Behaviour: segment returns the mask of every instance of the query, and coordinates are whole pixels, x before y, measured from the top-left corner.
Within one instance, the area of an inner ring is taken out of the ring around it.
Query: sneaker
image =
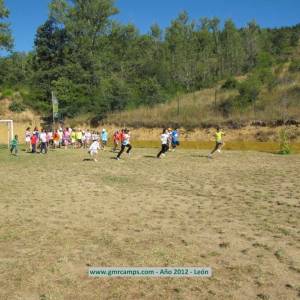
[[[120,160],[120,158],[118,157],[116,157],[116,160]]]
[[[219,149],[218,148],[217,152],[221,153],[221,150]]]
[[[209,153],[207,157],[210,159],[212,158],[212,155],[210,154]]]

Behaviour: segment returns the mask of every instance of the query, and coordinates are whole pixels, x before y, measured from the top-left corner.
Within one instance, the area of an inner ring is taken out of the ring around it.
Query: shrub
[[[300,59],[293,59],[291,63],[289,69],[291,72],[300,72]]]
[[[287,155],[292,153],[291,152],[290,138],[289,134],[286,128],[283,129],[282,128],[279,134],[280,147],[279,154]]]
[[[0,100],[10,97],[14,96],[13,95],[13,90],[8,88],[6,88],[0,93],[1,95]]]
[[[238,84],[238,81],[233,77],[229,77],[231,78],[228,78],[222,86],[222,89],[233,89],[237,88]]]
[[[17,112],[18,113],[22,112],[26,109],[24,104],[23,103],[23,102],[16,100],[15,100],[9,105],[9,109],[13,112]]]
[[[238,89],[240,94],[237,98],[238,103],[240,104],[241,108],[245,108],[246,107],[250,104],[255,102],[257,99],[260,92],[261,87],[261,83],[259,79],[255,76],[251,76],[246,80],[244,82],[240,83]]]

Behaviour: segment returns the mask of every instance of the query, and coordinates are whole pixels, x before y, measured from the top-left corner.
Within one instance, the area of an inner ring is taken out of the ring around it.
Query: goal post
[[[1,120],[0,118],[0,125],[3,124],[5,124],[7,127],[7,144],[9,148],[10,143],[14,137],[13,124],[13,120]]]

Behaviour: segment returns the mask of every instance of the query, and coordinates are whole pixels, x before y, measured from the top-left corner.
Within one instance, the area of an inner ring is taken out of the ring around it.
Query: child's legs
[[[13,146],[11,146],[10,149],[10,153],[12,154],[15,147]]]
[[[126,146],[125,145],[121,145],[121,149],[118,154],[117,157],[118,159],[120,157],[125,149]]]
[[[127,149],[127,153],[131,153],[130,152],[132,148],[131,144],[129,144],[125,146],[129,149]]]
[[[161,155],[162,154],[166,152],[168,148],[169,147],[165,144],[162,144],[162,146],[161,151],[157,154],[157,158],[159,158]]]

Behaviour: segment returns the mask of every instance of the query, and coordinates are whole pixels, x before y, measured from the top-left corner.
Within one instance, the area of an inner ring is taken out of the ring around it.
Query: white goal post
[[[1,123],[5,123],[7,127],[7,142],[9,148],[9,146],[11,141],[14,137],[13,126],[13,120],[1,120],[0,118],[0,126],[1,124]]]

